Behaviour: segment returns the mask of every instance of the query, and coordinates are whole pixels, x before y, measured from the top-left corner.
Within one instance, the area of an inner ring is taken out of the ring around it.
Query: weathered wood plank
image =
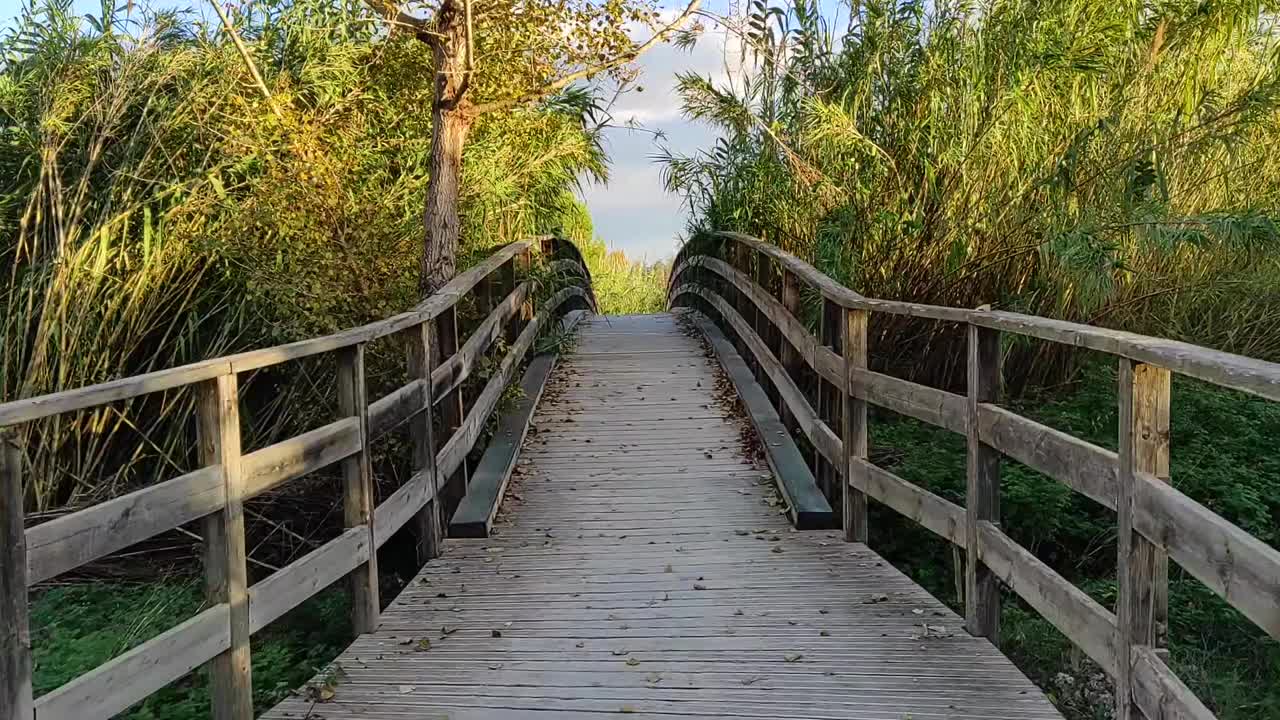
[[[972,325],[968,327],[968,351],[967,368],[968,386],[966,518],[966,546],[968,553],[965,590],[966,626],[970,633],[996,641],[999,633],[1000,599],[997,577],[981,561],[978,535],[980,523],[998,523],[1000,516],[1000,453],[981,441],[979,429],[979,408],[981,404],[994,402],[998,397],[1002,380],[1000,338],[998,333]]]
[[[249,626],[252,633],[257,632],[367,561],[371,555],[369,527],[359,526],[350,529],[260,581],[249,588]]]
[[[33,585],[149,538],[220,510],[224,504],[225,494],[222,465],[214,465],[200,469],[54,519],[33,527],[26,531],[27,555],[27,583]]]
[[[860,310],[841,310],[845,320],[843,347],[846,372],[842,403],[844,428],[842,446],[844,456],[842,494],[843,499],[842,520],[846,542],[867,543],[868,537],[867,501],[863,488],[867,483],[858,483],[853,475],[864,471],[862,462],[868,457],[867,403],[864,398],[848,392],[847,388],[855,387],[855,379],[858,370],[865,370],[868,363],[868,313]]]
[[[854,458],[853,463],[858,471],[851,475],[852,481],[860,490],[936,534],[964,549],[967,542],[965,512],[963,508],[863,459]]]
[[[0,717],[18,720],[31,720],[34,716],[32,702],[32,662],[29,624],[26,537],[24,530],[22,452],[12,431],[0,430]]]
[[[1116,616],[1051,569],[989,522],[982,521],[979,528],[978,551],[981,561],[1012,590],[1021,597],[1112,677],[1116,677],[1119,661]]]
[[[344,526],[348,529],[363,527],[368,534],[369,545],[373,547],[373,492],[369,453],[368,424],[368,408],[363,344],[341,350],[338,359],[338,409],[342,415],[356,420],[358,452],[343,459],[343,512]],[[371,632],[376,628],[380,609],[376,553],[371,553],[366,561],[348,575],[351,591],[351,606],[353,629],[357,634]]]
[[[1132,662],[1133,700],[1142,715],[1151,720],[1216,720],[1215,716],[1170,670],[1153,648],[1140,647],[1133,650]]]
[[[373,530],[375,547],[380,547],[405,522],[393,522],[394,527],[378,521],[388,513],[396,513],[396,520],[410,512],[413,519],[412,530],[415,540],[416,558],[420,566],[438,556],[445,529],[442,516],[443,504],[436,502],[437,484],[435,463],[434,410],[431,364],[431,323],[424,323],[403,333],[408,375],[415,379],[421,389],[419,411],[410,418],[409,434],[412,447],[412,474],[409,481],[375,509]]]
[[[231,648],[230,609],[226,603],[212,606],[190,619],[37,699],[35,703],[36,716],[42,720],[83,720],[87,713],[93,717],[112,717],[197,668]]]
[[[246,498],[254,497],[282,484],[342,460],[360,451],[360,432],[359,419],[354,417],[344,418],[243,456],[242,463]]]
[[[237,375],[218,376],[201,386],[198,407],[198,438],[201,463],[207,466],[220,466],[219,476],[223,482],[223,499],[221,510],[207,516],[204,522],[204,558],[206,596],[210,604],[226,606],[228,623],[228,648],[216,656],[209,665],[210,675],[212,715],[216,720],[253,720],[248,594],[247,555],[243,511],[247,485],[242,471],[239,405]]]

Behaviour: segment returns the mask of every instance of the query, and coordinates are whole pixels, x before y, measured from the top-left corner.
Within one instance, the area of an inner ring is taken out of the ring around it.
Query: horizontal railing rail
[[[210,665],[213,718],[232,720],[252,718],[249,637],[332,583],[346,577],[351,587],[353,625],[357,634],[374,630],[379,614],[376,550],[401,528],[413,526],[421,561],[436,556],[444,525],[439,500],[449,487],[465,483],[465,459],[482,437],[484,426],[543,327],[572,307],[595,310],[589,274],[576,247],[556,238],[511,243],[460,275],[409,312],[319,338],[252,351],[86,387],[0,404],[0,677],[0,718],[47,720],[113,716],[202,665]],[[32,697],[32,664],[27,605],[29,587],[163,533],[202,520],[208,606],[197,615],[38,698]],[[197,387],[199,469],[26,529],[23,516],[22,449],[11,426],[188,385]],[[342,464],[344,532],[252,585],[248,580],[243,511],[244,501],[333,464]],[[323,353],[336,353],[340,419],[252,452],[241,452],[238,374]],[[370,458],[370,443],[408,422],[415,470],[409,480],[375,506]],[[405,348],[410,380],[372,403],[368,400],[364,363],[366,343],[393,335]],[[583,284],[568,284],[533,309],[538,280],[532,274],[533,248],[539,247],[549,272],[568,272]],[[461,388],[500,337],[508,340],[500,363],[472,401],[467,403]],[[461,346],[458,342],[458,303],[467,296],[482,296],[488,313]],[[435,441],[435,414],[448,437]]]
[[[840,496],[846,540],[866,542],[868,495],[966,551],[965,624],[971,634],[997,639],[1001,582],[1054,625],[1116,682],[1118,717],[1213,718],[1212,714],[1167,666],[1163,647],[1168,603],[1167,561],[1171,558],[1271,636],[1280,639],[1280,552],[1175,489],[1169,482],[1168,442],[1171,371],[1273,400],[1280,400],[1280,365],[1174,341],[1028,315],[984,309],[970,310],[867,298],[844,287],[801,260],[766,242],[738,233],[716,233],[714,241],[688,246],[677,256],[668,291],[668,302],[713,314],[736,339],[792,429],[810,441],[817,470],[834,479],[831,492]],[[1118,604],[1115,613],[1101,605],[1004,534],[999,522],[1000,457],[1015,459],[1118,513]],[[1001,332],[1108,353],[1119,358],[1119,453],[1098,447],[996,405],[1001,383]],[[964,508],[870,462],[867,440],[867,404],[879,406],[967,437],[967,485]],[[968,334],[967,393],[960,395],[868,369],[867,327],[870,313],[886,313],[960,324]],[[801,319],[801,286],[816,292],[822,304],[816,336]]]

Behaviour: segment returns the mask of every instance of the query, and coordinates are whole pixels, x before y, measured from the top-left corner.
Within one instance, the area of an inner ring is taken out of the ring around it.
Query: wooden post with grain
[[[1163,645],[1167,625],[1168,591],[1167,578],[1168,556],[1134,529],[1137,473],[1145,473],[1167,483],[1169,475],[1169,446],[1168,442],[1171,376],[1168,370],[1146,364],[1136,364],[1128,358],[1120,358],[1118,369],[1119,437],[1116,510],[1118,522],[1118,591],[1117,604],[1118,646],[1115,717],[1119,720],[1143,717],[1133,704],[1133,648],[1144,647],[1159,650]]]
[[[360,451],[342,460],[344,484],[343,499],[344,527],[348,529],[364,526],[369,528],[371,549],[377,546],[372,534],[374,503],[369,451],[368,405],[365,375],[364,344],[360,343],[340,350],[338,354],[338,396],[339,410],[343,417],[357,417]],[[371,550],[369,560],[356,567],[348,576],[351,593],[352,626],[356,634],[373,632],[377,628],[380,609],[376,553]]]
[[[243,511],[244,481],[241,469],[241,443],[237,376],[232,373],[204,381],[199,388],[198,439],[202,464],[206,466],[221,466],[225,496],[224,509],[205,517],[204,524],[205,584],[208,602],[212,604],[227,603],[229,607],[230,648],[209,662],[211,689],[212,717],[216,720],[253,720],[247,561]]]
[[[966,543],[967,549],[965,601],[966,609],[966,626],[969,633],[996,641],[999,633],[1000,601],[998,578],[980,559],[979,522],[986,521],[998,526],[1000,519],[1000,452],[979,439],[979,404],[997,401],[1002,375],[1001,366],[1000,336],[998,331],[970,324],[967,328],[968,338],[967,379],[968,386],[966,431],[967,443],[966,524]]]
[[[800,282],[794,272],[786,268],[782,268],[781,296],[780,301],[788,313],[794,318],[800,318]],[[784,336],[782,342],[781,363],[788,376],[798,384],[804,361],[795,346]],[[780,415],[786,428],[794,434],[796,427],[795,416],[784,402]]]
[[[437,494],[439,490],[435,466],[435,453],[431,372],[431,324],[424,321],[403,332],[409,378],[420,382],[422,403],[421,411],[412,416],[409,422],[409,433],[412,445],[412,475],[423,475],[432,495],[411,522],[418,564],[423,564],[439,556],[443,525]]]
[[[34,716],[32,688],[32,663],[28,613],[27,566],[23,500],[22,453],[11,430],[0,430],[0,719],[31,720]]]
[[[845,542],[867,543],[868,539],[867,498],[862,488],[864,484],[861,463],[868,459],[867,402],[857,387],[859,371],[866,370],[868,363],[867,329],[869,313],[865,310],[847,309],[845,313],[845,329],[843,339],[843,350],[847,391],[843,398],[843,433],[844,464],[842,516]]]

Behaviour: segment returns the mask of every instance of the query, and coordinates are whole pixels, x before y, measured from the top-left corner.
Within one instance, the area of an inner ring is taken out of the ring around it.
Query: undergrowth
[[[197,580],[167,579],[143,583],[125,582],[103,582],[50,588],[32,599],[31,616],[34,663],[34,694],[44,694],[195,615],[203,606],[203,593]],[[261,712],[279,702],[293,688],[302,686],[350,642],[346,594],[338,587],[318,594],[252,638],[252,670],[255,712]],[[155,693],[118,717],[124,720],[202,720],[209,717],[208,673],[197,671]]]
[[[1175,376],[1171,404],[1171,476],[1175,487],[1274,547],[1280,542],[1280,460],[1274,452],[1274,438],[1280,437],[1280,407],[1267,401]],[[1280,688],[1273,682],[1280,664],[1280,645],[1199,582],[1171,562],[1169,644],[1174,672],[1223,720],[1280,719]],[[1099,602],[1114,609],[1116,593],[1116,529],[1114,513],[1018,463],[1005,459],[1001,472],[1001,521],[1006,532]],[[1002,612],[1001,647],[1031,678],[1046,689],[1071,720],[1089,720],[1110,715],[1095,691],[1092,703],[1080,689],[1098,676],[1054,627],[1007,592]],[[965,443],[961,436],[908,419],[885,414],[873,416],[870,424],[872,457],[905,479],[963,505],[965,490]],[[1093,365],[1069,392],[1023,399],[1012,405],[1022,414],[1101,446],[1116,449],[1115,370]],[[958,608],[953,558],[945,542],[884,507],[874,509],[871,545],[938,597]]]

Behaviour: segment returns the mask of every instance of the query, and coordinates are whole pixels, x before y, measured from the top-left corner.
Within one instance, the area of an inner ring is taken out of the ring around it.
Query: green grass
[[[202,592],[197,581],[160,580],[151,582],[104,582],[58,587],[42,593],[32,601],[31,616],[35,669],[33,682],[36,695],[44,694],[193,616],[202,606]],[[333,588],[318,595],[252,638],[252,664],[255,710],[260,712],[275,704],[293,688],[303,685],[340,652],[350,641],[346,594]],[[154,694],[119,717],[128,720],[199,720],[210,717],[207,673],[197,671]]]
[[[1280,459],[1274,451],[1274,439],[1280,436],[1280,408],[1273,403],[1175,376],[1172,393],[1171,426],[1171,475],[1177,488],[1275,547],[1280,527]],[[1169,643],[1174,671],[1224,720],[1280,718],[1280,688],[1273,682],[1280,667],[1280,646],[1198,581],[1171,566]],[[1024,466],[1006,459],[1001,476],[1002,523],[1009,534],[1097,600],[1113,608],[1115,597],[1115,514]],[[872,454],[903,478],[963,504],[965,477],[964,440],[957,435],[897,416],[877,415],[871,419]],[[1099,718],[1099,710],[1075,697],[1060,696],[1052,679],[1062,671],[1085,677],[1090,672],[1078,668],[1070,643],[1047,622],[1011,596],[1006,596],[1002,622],[1001,647],[1026,673],[1048,690],[1072,720]],[[1094,365],[1071,391],[1017,401],[1014,409],[1041,422],[1097,444],[1116,448],[1115,371]],[[937,596],[955,605],[952,561],[947,544],[885,508],[874,509],[872,545]]]

